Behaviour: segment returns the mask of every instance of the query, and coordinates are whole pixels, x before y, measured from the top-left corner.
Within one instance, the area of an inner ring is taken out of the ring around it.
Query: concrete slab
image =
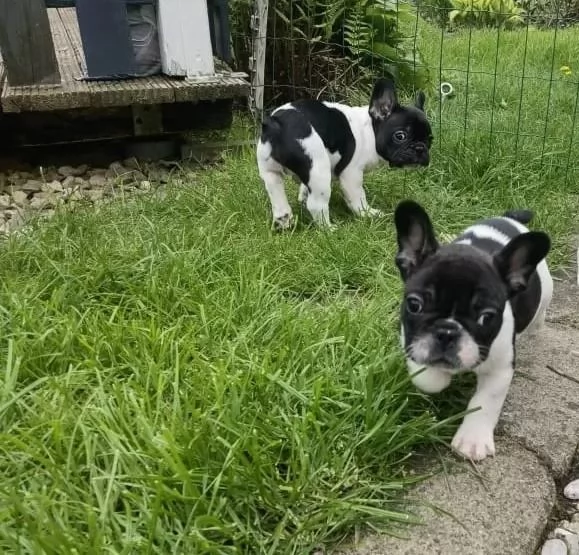
[[[519,342],[517,372],[498,427],[497,456],[477,466],[478,476],[469,463],[452,461],[446,472],[424,483],[412,492],[412,498],[424,501],[424,506],[416,512],[424,524],[404,530],[407,538],[401,539],[377,535],[366,536],[358,545],[345,548],[337,552],[344,555],[529,555],[536,550],[556,501],[555,480],[569,472],[573,456],[579,443],[579,306],[579,287],[566,282],[558,282],[546,327],[540,335]],[[453,516],[428,509],[428,505],[437,507]]]
[[[355,547],[338,552],[342,555],[528,555],[534,552],[541,538],[542,531],[555,500],[555,487],[548,471],[533,454],[518,445],[500,441],[497,445],[499,453],[495,459],[484,462],[478,467],[480,478],[465,464],[454,466],[450,475],[440,475],[416,488],[413,497],[417,496],[422,500],[452,514],[457,520],[426,508],[421,509],[418,514],[426,525],[409,528],[405,532],[410,539],[402,539],[379,536],[368,537]]]
[[[548,366],[556,371],[579,380],[579,360],[571,354],[572,349],[579,350],[579,330],[548,324],[538,338],[519,342],[518,370],[505,405],[497,431],[519,441],[528,448],[534,451],[550,468],[555,476],[561,476],[567,472],[579,440],[579,384],[555,373],[547,368]]]

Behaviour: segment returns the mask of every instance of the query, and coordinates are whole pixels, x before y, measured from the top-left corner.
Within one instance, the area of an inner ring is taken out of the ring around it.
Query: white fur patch
[[[457,355],[461,364],[461,368],[467,370],[472,368],[480,361],[480,351],[478,345],[471,335],[463,329],[458,344]]]
[[[471,233],[477,238],[482,239],[486,239],[491,240],[501,245],[505,245],[512,239],[497,229],[489,225],[483,224],[474,224],[474,225],[466,229],[464,233],[466,234]]]
[[[452,374],[445,370],[433,367],[425,367],[416,363],[408,358],[407,361],[407,365],[413,384],[420,390],[428,394],[433,394],[441,392],[450,385],[452,378]]]

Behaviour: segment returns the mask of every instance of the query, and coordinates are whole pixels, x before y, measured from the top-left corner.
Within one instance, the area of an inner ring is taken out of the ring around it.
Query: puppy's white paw
[[[364,211],[362,215],[366,217],[373,218],[379,218],[384,216],[384,214],[381,210],[372,208],[368,208],[368,209]]]
[[[309,190],[308,189],[304,184],[300,184],[298,196],[298,202],[302,203],[306,203],[309,194]]]
[[[288,230],[292,228],[294,224],[293,216],[290,212],[281,216],[275,217],[273,222],[273,226],[274,230],[279,231],[284,231]]]
[[[488,456],[495,456],[494,429],[485,422],[479,420],[470,422],[466,420],[460,426],[453,439],[451,445],[456,452],[464,457],[474,461],[480,461],[484,459]]]

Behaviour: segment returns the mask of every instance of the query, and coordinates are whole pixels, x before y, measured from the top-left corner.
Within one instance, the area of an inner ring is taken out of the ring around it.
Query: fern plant
[[[377,74],[389,74],[397,79],[400,85],[407,88],[426,87],[429,77],[427,70],[423,64],[421,54],[415,47],[413,37],[418,15],[415,7],[405,1],[395,0],[347,0],[339,2],[329,0],[326,5],[326,12],[323,22],[319,25],[323,33],[323,40],[340,45],[348,51],[353,59],[357,60],[364,66],[370,68]]]
[[[454,9],[449,13],[450,24],[473,26],[478,27],[500,27],[511,28],[524,23],[523,18],[524,10],[517,5],[514,0],[451,0]]]
[[[365,95],[378,75],[391,74],[401,88],[425,87],[429,78],[420,54],[414,47],[414,33],[418,16],[415,8],[405,0],[276,0],[268,13],[268,44],[265,79],[267,102],[276,104],[303,96],[311,97],[320,94],[324,98],[351,102],[361,92]],[[247,71],[252,45],[249,22],[254,0],[230,0],[229,7],[234,57],[238,68]]]

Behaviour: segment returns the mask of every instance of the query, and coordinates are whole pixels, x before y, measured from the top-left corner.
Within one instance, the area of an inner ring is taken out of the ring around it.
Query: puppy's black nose
[[[415,146],[415,151],[418,153],[422,153],[426,150],[426,146],[422,143],[417,143]]]
[[[450,322],[445,322],[438,327],[436,331],[436,338],[440,347],[443,349],[447,349],[457,343],[460,336],[461,332],[458,326]]]

